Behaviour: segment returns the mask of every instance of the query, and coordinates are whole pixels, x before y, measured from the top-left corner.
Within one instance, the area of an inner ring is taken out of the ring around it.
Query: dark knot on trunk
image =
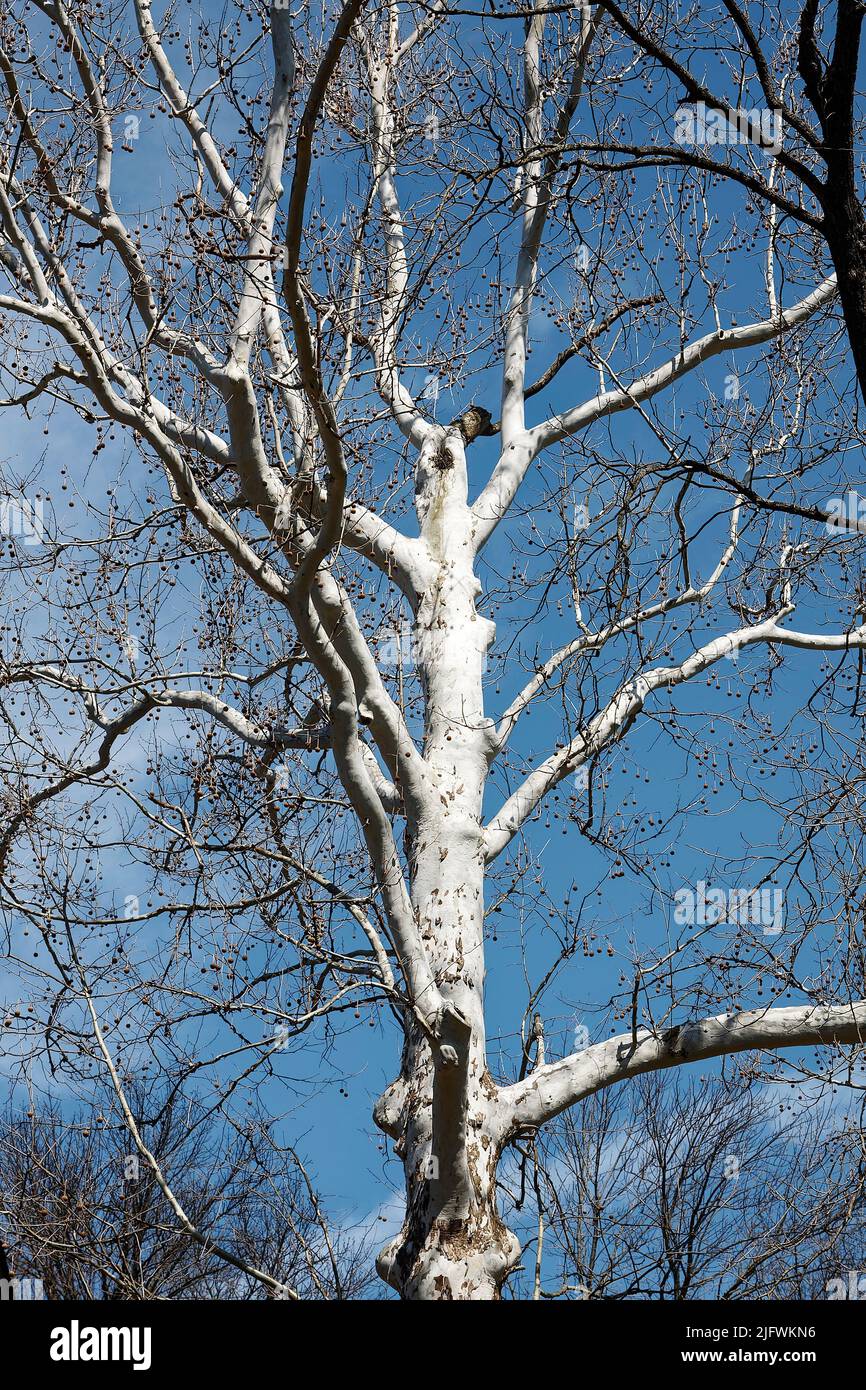
[[[450,427],[459,429],[464,441],[468,445],[476,438],[480,436],[491,436],[497,432],[493,427],[491,414],[486,408],[473,404],[460,415],[450,422]]]

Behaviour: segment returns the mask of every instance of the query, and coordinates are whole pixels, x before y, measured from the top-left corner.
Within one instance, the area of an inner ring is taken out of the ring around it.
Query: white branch
[[[839,1044],[860,1045],[866,1042],[866,1000],[843,1005],[827,1006],[810,1005],[763,1009],[732,1015],[720,1015],[700,1021],[685,1023],[656,1034],[647,1030],[619,1035],[536,1069],[522,1081],[500,1091],[506,1133],[513,1133],[524,1127],[537,1127],[591,1094],[621,1080],[646,1072],[752,1049],[769,1049]]]
[[[500,750],[505,745],[520,717],[551,678],[565,663],[582,654],[601,650],[611,639],[685,605],[703,602],[727,568],[736,550],[737,540],[737,528],[740,506],[739,500],[732,511],[730,540],[713,572],[700,587],[690,585],[678,594],[642,608],[594,633],[587,631],[554,653],[537,670],[505,712],[497,729],[497,743]]]
[[[386,55],[378,62],[365,42],[363,48],[369,72],[373,131],[373,179],[382,214],[385,250],[385,287],[381,302],[379,328],[370,337],[370,348],[375,364],[377,389],[389,407],[400,430],[419,449],[432,428],[424,418],[398,373],[397,344],[401,316],[406,305],[409,277],[402,212],[397,191],[394,121],[390,92],[403,51],[398,47],[396,3],[389,3],[388,10]]]
[[[507,442],[489,481],[473,505],[476,545],[480,549],[507,512],[532,462],[543,449],[576,433],[601,419],[631,408],[654,396],[679,379],[722,352],[742,350],[758,346],[804,323],[836,297],[836,278],[834,274],[797,304],[770,319],[725,330],[717,330],[688,345],[665,363],[622,389],[607,391],[530,429],[518,432]]]
[[[504,849],[547,793],[578,767],[587,763],[606,747],[618,741],[627,733],[651,693],[663,686],[672,687],[692,679],[725,657],[747,646],[761,642],[798,647],[816,651],[866,649],[866,624],[846,633],[828,635],[793,631],[779,625],[779,619],[791,611],[786,598],[786,605],[779,614],[760,623],[713,639],[676,666],[659,667],[639,674],[622,685],[604,709],[594,716],[585,729],[531,772],[485,829],[486,855],[488,863]]]

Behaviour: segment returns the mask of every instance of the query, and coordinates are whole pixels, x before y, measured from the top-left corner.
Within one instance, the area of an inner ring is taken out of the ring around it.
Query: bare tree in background
[[[517,1208],[537,1215],[534,1242],[527,1240],[523,1263],[535,1266],[535,1297],[582,1299],[812,1299],[825,1297],[829,1281],[862,1252],[865,1172],[861,1145],[851,1142],[859,1125],[859,1106],[849,1118],[799,1095],[772,1096],[740,1077],[705,1077],[685,1085],[652,1073],[629,1087],[600,1092],[580,1108],[567,1111],[523,1157],[513,1195]],[[542,1278],[544,1255],[557,1274]]]
[[[261,1087],[337,1084],[341,1044],[363,1057],[367,1028],[395,1024],[403,1056],[373,1115],[403,1169],[405,1223],[377,1258],[380,1276],[405,1299],[495,1299],[521,1253],[496,1208],[497,1169],[504,1150],[614,1083],[671,1066],[758,1049],[767,1068],[862,1088],[864,1028],[861,687],[866,598],[859,527],[826,517],[862,441],[846,390],[848,348],[818,244],[786,246],[741,186],[707,169],[613,171],[574,151],[580,136],[608,148],[633,65],[607,9],[466,12],[459,6],[235,4],[11,0],[0,19],[3,402],[28,450],[7,472],[5,596],[2,888],[10,962],[3,1022],[7,1067],[44,1085],[86,1088],[106,1074],[131,1141],[180,1233],[277,1295],[281,1271],[200,1226],[135,1113],[130,1084],[158,1073],[205,1090],[224,1117],[255,1105]],[[488,962],[500,990],[524,952],[526,1012],[487,1047],[484,996]],[[726,853],[736,892],[704,893]],[[759,808],[761,821],[721,848],[722,830]],[[557,1032],[554,1000],[590,1021]],[[619,970],[616,988],[598,982],[597,956]]]
[[[249,1299],[265,1296],[261,1283],[243,1270],[232,1270],[211,1246],[194,1242],[171,1217],[153,1172],[129,1146],[129,1132],[110,1089],[92,1110],[65,1117],[58,1107],[7,1109],[0,1130],[1,1217],[16,1280],[39,1281],[44,1297],[52,1300]],[[369,1259],[363,1240],[330,1231],[305,1169],[294,1152],[281,1150],[271,1137],[267,1118],[226,1136],[212,1115],[179,1096],[159,1096],[154,1087],[132,1086],[129,1099],[159,1167],[176,1177],[176,1192],[191,1220],[231,1247],[241,1261],[262,1258],[289,1298],[340,1299],[359,1297],[370,1284]]]

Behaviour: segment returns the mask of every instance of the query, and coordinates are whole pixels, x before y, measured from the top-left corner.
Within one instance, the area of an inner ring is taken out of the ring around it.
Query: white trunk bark
[[[484,846],[482,799],[496,732],[483,710],[482,677],[495,626],[476,612],[475,601],[480,587],[474,575],[464,444],[458,430],[433,438],[422,451],[417,482],[419,518],[435,566],[416,613],[416,656],[426,695],[425,757],[436,785],[435,808],[415,826],[407,846],[412,904],[436,984],[451,1011],[442,1032],[447,1046],[432,1050],[421,1027],[413,1029],[405,1047],[401,1076],[376,1105],[376,1122],[396,1139],[406,1178],[407,1214],[401,1234],[380,1253],[379,1272],[406,1299],[495,1299],[520,1250],[516,1240],[503,1226],[496,1212],[495,1175],[503,1130],[496,1088],[486,1069],[483,999]]]

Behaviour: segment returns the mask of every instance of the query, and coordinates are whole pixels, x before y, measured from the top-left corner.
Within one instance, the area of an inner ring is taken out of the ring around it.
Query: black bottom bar
[[[341,1362],[353,1376],[383,1338],[400,1332],[406,1312],[392,1302],[349,1304],[271,1302],[243,1303],[56,1303],[24,1300],[0,1302],[0,1317],[18,1348],[27,1347],[29,1368],[52,1383],[132,1375],[137,1382],[147,1376],[183,1373],[214,1374],[222,1385],[234,1373],[267,1378],[280,1366],[287,1379],[296,1379],[310,1353],[318,1349],[322,1372],[330,1381]],[[491,1308],[494,1326],[484,1324],[486,1336],[502,1337],[502,1352],[537,1367],[540,1352],[587,1366],[588,1354],[599,1373],[637,1375],[685,1368],[699,1384],[707,1371],[760,1368],[769,1380],[801,1366],[823,1374],[855,1365],[866,1325],[863,1302],[849,1299],[809,1303],[617,1302],[579,1302],[541,1305],[541,1311],[513,1303]],[[439,1347],[441,1308],[423,1315],[432,1355]],[[452,1375],[459,1376],[461,1352],[456,1347],[448,1356]],[[477,1313],[469,1311],[460,1331],[479,1327]]]

